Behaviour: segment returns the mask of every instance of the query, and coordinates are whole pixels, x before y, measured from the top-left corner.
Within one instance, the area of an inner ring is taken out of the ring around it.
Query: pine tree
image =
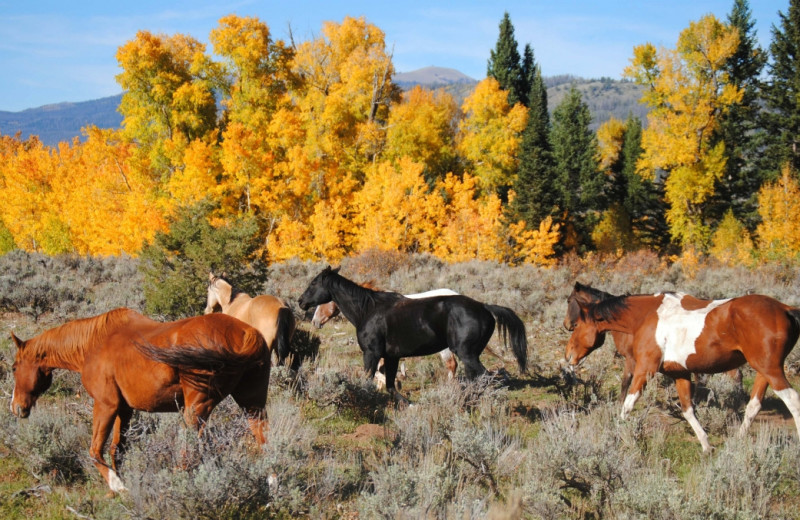
[[[800,0],[790,0],[787,15],[779,11],[780,27],[772,26],[772,41],[770,47],[771,60],[768,66],[770,79],[763,89],[765,101],[768,109],[765,113],[764,118],[768,142],[763,154],[765,161],[763,167],[770,178],[777,178],[783,165],[788,163],[793,171],[800,171]]]
[[[490,50],[490,57],[487,68],[487,76],[496,79],[502,89],[508,92],[508,104],[512,106],[517,103],[523,101],[525,96],[522,87],[524,81],[521,64],[521,59],[518,49],[518,45],[514,35],[514,29],[509,15],[506,11],[499,27],[500,33],[494,50]]]
[[[550,121],[547,106],[547,92],[538,66],[532,65],[534,72],[531,83],[531,88],[528,94],[529,106],[527,125],[523,133],[519,159],[520,163],[517,177],[513,187],[516,194],[509,211],[512,220],[524,220],[530,229],[537,229],[540,222],[550,215],[554,215],[557,202],[552,179],[553,171],[553,162],[552,147],[550,143]]]
[[[659,185],[648,179],[643,178],[636,170],[636,164],[642,153],[642,122],[637,118],[630,115],[625,124],[625,131],[621,159],[621,176],[624,192],[622,205],[630,216],[632,230],[639,243],[662,251],[669,245],[669,229],[665,216],[666,206],[664,200],[663,183]]]
[[[759,103],[760,75],[766,61],[766,53],[758,46],[748,0],[734,0],[734,5],[728,17],[728,23],[739,30],[739,46],[724,68],[728,75],[728,81],[743,91],[741,103],[732,105],[721,120],[717,138],[725,142],[726,168],[708,212],[710,218],[720,221],[728,209],[732,209],[736,217],[749,222],[748,228],[753,229],[757,219],[755,196],[764,179],[756,160],[760,155],[757,148],[764,136],[759,124]]]
[[[552,142],[554,161],[554,187],[559,199],[559,207],[566,231],[564,246],[569,249],[588,245],[590,232],[597,219],[597,211],[602,209],[601,190],[604,179],[598,171],[596,138],[590,127],[592,119],[588,106],[582,99],[580,92],[573,86],[565,98],[553,112]]]

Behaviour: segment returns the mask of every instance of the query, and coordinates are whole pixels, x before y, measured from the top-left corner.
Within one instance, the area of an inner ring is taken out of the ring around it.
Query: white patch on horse
[[[16,415],[14,408],[15,389],[13,389],[11,398],[10,407],[11,413],[14,415]]]
[[[448,296],[459,295],[459,293],[449,289],[442,288],[420,293],[405,295],[405,297],[413,299],[418,299],[430,297],[441,296]]]
[[[117,493],[119,493],[127,490],[122,481],[114,470],[109,469],[108,476],[108,483],[111,490]]]
[[[657,311],[658,321],[655,334],[655,339],[662,351],[662,362],[675,362],[686,368],[686,361],[689,355],[696,353],[695,342],[702,332],[705,324],[706,317],[712,310],[729,301],[729,299],[712,301],[704,308],[693,310],[687,310],[682,307],[681,302],[685,295],[684,293],[665,293],[663,300]]]

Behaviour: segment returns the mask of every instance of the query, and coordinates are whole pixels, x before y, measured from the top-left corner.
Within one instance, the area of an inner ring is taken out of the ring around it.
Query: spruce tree
[[[764,179],[757,164],[759,141],[764,140],[759,120],[760,107],[758,98],[760,90],[760,75],[766,61],[766,53],[758,46],[748,0],[734,0],[733,8],[728,17],[728,23],[739,30],[740,41],[736,52],[725,67],[730,83],[743,90],[743,97],[740,103],[731,107],[721,120],[717,138],[724,141],[726,154],[726,171],[716,190],[716,194],[709,210],[709,217],[720,221],[729,208],[733,210],[736,217],[747,222],[752,231],[757,219],[755,196]]]
[[[506,11],[502,20],[499,25],[499,36],[494,50],[490,50],[490,57],[487,68],[487,77],[492,77],[498,81],[502,89],[508,92],[508,105],[513,105],[525,99],[521,88],[523,81],[520,55],[517,42],[514,36],[514,29],[509,15]]]
[[[529,104],[528,121],[522,136],[519,157],[519,170],[513,188],[516,193],[509,212],[513,220],[524,220],[530,229],[537,229],[541,221],[548,216],[554,214],[557,203],[552,180],[553,170],[553,159],[550,141],[550,122],[547,104],[547,92],[539,68],[532,63],[534,72],[531,78],[531,87],[528,94]],[[531,50],[531,63],[533,56]]]
[[[772,41],[770,45],[770,52],[772,59],[768,66],[770,79],[763,89],[764,97],[768,109],[764,113],[764,124],[766,131],[767,142],[763,154],[764,160],[762,167],[771,178],[777,178],[784,164],[789,164],[795,172],[800,171],[800,0],[790,0],[787,14],[779,11],[780,27],[772,26]]]
[[[580,248],[590,245],[589,233],[597,221],[598,213],[603,207],[601,192],[604,180],[602,175],[598,170],[596,137],[590,126],[592,118],[588,105],[583,101],[580,92],[573,86],[565,98],[554,111],[551,135],[554,161],[554,191],[558,194],[559,206],[567,232],[565,248]]]

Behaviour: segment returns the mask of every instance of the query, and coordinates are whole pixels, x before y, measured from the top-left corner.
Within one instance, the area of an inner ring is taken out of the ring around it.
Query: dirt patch
[[[377,439],[392,442],[396,441],[397,433],[382,425],[376,424],[362,424],[351,434],[344,435],[345,438],[361,443],[367,443]]]

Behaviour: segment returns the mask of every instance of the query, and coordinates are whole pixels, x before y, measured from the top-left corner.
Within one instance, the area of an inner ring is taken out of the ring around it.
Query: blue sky
[[[346,16],[362,16],[385,32],[387,48],[393,52],[396,71],[405,72],[432,65],[457,69],[478,80],[485,76],[488,57],[498,38],[498,24],[508,10],[521,48],[529,42],[545,76],[568,74],[590,78],[605,77],[620,78],[635,45],[647,42],[674,49],[680,31],[709,12],[724,20],[732,8],[733,0],[607,0],[417,1],[286,1],[158,1],[146,0],[128,1],[0,0],[0,111],[17,111],[53,103],[84,101],[121,93],[114,76],[120,72],[114,55],[118,47],[133,38],[139,29],[164,34],[186,33],[205,43],[220,18],[230,13],[257,17],[269,26],[274,39],[288,40],[289,26],[296,41],[308,40],[319,34],[324,20],[340,21]],[[764,49],[770,44],[772,25],[779,25],[778,11],[787,13],[789,0],[750,0],[750,5],[758,38]]]

